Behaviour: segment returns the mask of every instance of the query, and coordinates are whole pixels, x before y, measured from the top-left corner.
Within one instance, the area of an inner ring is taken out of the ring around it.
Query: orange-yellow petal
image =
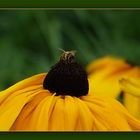
[[[5,90],[1,92],[0,93],[0,125],[0,130],[9,130],[12,125],[18,116],[20,112],[26,103],[27,104],[36,94],[40,93],[41,88],[42,90],[42,85],[40,85],[40,83],[43,79],[44,74],[40,74],[26,79]]]

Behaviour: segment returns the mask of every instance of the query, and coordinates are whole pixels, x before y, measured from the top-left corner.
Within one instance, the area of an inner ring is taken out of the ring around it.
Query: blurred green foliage
[[[121,57],[136,65],[140,65],[140,11],[117,11],[105,10],[107,11],[99,10],[82,10],[39,10],[30,10],[26,11],[22,10],[12,10],[2,11],[1,9],[0,14],[0,90],[1,90],[13,84],[18,81],[23,79],[27,77],[38,73],[47,72],[52,65],[58,60],[60,53],[59,48],[66,50],[77,50],[77,58],[80,63],[85,67],[89,63],[99,57],[106,55],[113,55]]]

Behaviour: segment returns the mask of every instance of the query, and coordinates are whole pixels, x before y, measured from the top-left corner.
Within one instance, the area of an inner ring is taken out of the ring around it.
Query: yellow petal
[[[18,94],[17,92],[17,95],[10,99],[9,99],[10,97],[4,101],[3,102],[0,107],[0,125],[1,123],[0,128],[0,130],[9,130],[12,125],[18,116],[21,110],[27,102],[28,103],[31,99],[31,98],[37,94],[38,94],[39,90],[38,92],[36,91],[34,95],[32,91],[28,91],[30,92],[27,92],[23,94]]]
[[[121,59],[110,56],[107,56],[97,59],[89,64],[86,69],[88,73],[94,73],[92,72],[100,70],[108,66],[119,65],[124,65],[125,63],[125,61]]]
[[[19,82],[5,90],[0,92],[0,104],[2,100],[3,101],[5,98],[8,98],[6,97],[13,93],[19,90],[21,90],[28,87],[33,86],[41,85],[42,84],[44,79],[46,75],[46,73],[41,73],[43,74],[39,74],[28,78]]]
[[[122,104],[119,102],[114,101],[116,100],[110,100],[110,102],[114,107],[115,110],[119,112],[117,113],[123,113],[128,123],[132,130],[140,130],[139,128],[140,126],[140,121],[135,118],[134,116],[130,115],[130,114],[126,109],[123,105],[122,107]]]
[[[106,98],[106,100],[104,99],[100,99],[96,98],[92,99],[93,100],[94,100],[94,105],[91,101],[91,99],[89,100],[86,96],[84,100],[86,101],[86,102],[88,106],[92,112],[92,113],[95,118],[95,130],[100,131],[100,130],[105,131],[121,131],[119,130],[124,131],[122,130],[126,131],[131,130],[131,129],[123,113],[118,113],[116,109],[115,111],[114,106],[113,109],[110,103]]]
[[[94,122],[93,116],[90,110],[86,104],[85,105],[85,101],[84,103],[81,99],[78,98],[75,98],[76,106],[78,107],[78,111],[77,114],[78,112],[78,117],[76,126],[76,130],[83,130],[88,131],[93,130]]]
[[[26,79],[20,82],[5,90],[1,92],[0,93],[0,125],[0,130],[9,130],[18,116],[20,112],[24,106],[26,104],[37,94],[42,90],[42,81],[44,78],[45,74],[40,74]]]
[[[136,96],[140,97],[140,82],[139,84],[140,80],[135,78],[134,78],[131,78],[127,79],[121,79],[120,82],[121,89],[125,92],[134,95],[132,96]]]
[[[136,96],[132,96],[134,95],[128,93],[124,93],[124,97],[123,102],[124,106],[126,107],[130,114],[134,116],[138,119],[140,120],[140,98]]]
[[[65,119],[64,129],[67,131],[73,130],[77,130],[78,129],[77,127],[78,115],[78,111],[79,111],[77,106],[76,103],[75,98],[74,98],[70,96],[65,96],[64,99],[64,121]]]
[[[124,94],[124,104],[125,106],[132,115],[139,119],[140,119],[140,79],[138,78],[130,78],[128,79],[121,79],[120,82],[121,89],[123,90]]]
[[[56,97],[55,99],[54,95],[52,96],[45,96],[47,97],[43,99],[38,105],[32,114],[31,120],[29,122],[31,126],[31,130],[49,130],[49,121],[54,105],[56,101]]]
[[[23,109],[21,111],[13,125],[12,124],[11,130],[27,130],[31,129],[30,124],[31,119],[32,121],[32,116],[35,109],[42,100],[48,95],[49,95],[49,93],[47,94],[48,93],[41,91],[43,92],[38,93],[40,94],[35,95],[29,103],[25,105]]]

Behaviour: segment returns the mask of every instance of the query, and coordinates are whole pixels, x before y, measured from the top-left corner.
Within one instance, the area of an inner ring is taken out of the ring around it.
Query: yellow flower
[[[138,78],[132,78],[132,77],[128,79],[121,79],[120,82],[121,89],[123,90],[124,94],[124,104],[129,112],[134,116],[139,119],[140,119],[140,79]]]
[[[56,96],[47,90],[43,89],[43,81],[46,75],[45,73],[36,75],[22,81],[5,90],[0,93],[0,105],[1,103],[0,110],[0,130],[27,130],[50,131],[81,131],[79,130],[86,131],[106,131],[108,130],[113,131],[117,131],[140,130],[140,122],[131,116],[121,104],[114,99],[110,98],[102,98],[91,95],[77,97],[66,95],[62,95]]]
[[[101,58],[94,61],[90,64],[87,67],[87,71],[89,75],[88,77],[89,79],[89,92],[95,94],[93,95],[101,96],[105,96],[103,95],[109,96],[115,98],[120,94],[121,91],[118,80],[122,78],[123,77],[129,77],[131,76],[136,77],[140,77],[140,68],[135,66],[135,67],[128,64],[128,63],[121,59],[108,56]]]
[[[16,130],[41,131],[123,131],[140,130],[140,122],[130,115],[127,111],[119,102],[112,98],[105,97],[103,98],[88,94],[88,82],[86,73],[79,64],[75,60],[73,52],[64,52],[61,57],[58,63],[56,63],[48,73],[44,73],[33,76],[24,80],[1,92],[0,93],[0,130],[12,131]]]

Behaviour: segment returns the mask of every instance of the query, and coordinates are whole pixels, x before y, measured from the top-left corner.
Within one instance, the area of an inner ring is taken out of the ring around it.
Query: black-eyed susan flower
[[[0,93],[0,130],[14,130],[51,131],[123,131],[140,130],[140,122],[130,115],[127,111],[119,102],[114,99],[110,98],[101,98],[88,93],[88,84],[87,75],[85,71],[76,61],[73,52],[64,52],[61,56],[59,61],[55,64],[47,74],[45,73],[39,74],[26,79],[1,92]]]
[[[124,104],[129,112],[134,116],[139,119],[140,119],[140,78],[132,78],[132,77],[128,79],[121,79],[120,81],[120,85],[122,90],[124,94]]]
[[[102,58],[101,58],[94,61],[87,66],[88,77],[90,82],[89,83],[89,91],[95,95],[100,96],[105,96],[103,95],[109,96],[115,98],[121,93],[121,91],[119,83],[119,79],[123,78],[124,77],[132,77],[130,76],[136,77],[140,77],[140,67],[129,65],[126,61],[122,59],[109,56],[107,56]]]

